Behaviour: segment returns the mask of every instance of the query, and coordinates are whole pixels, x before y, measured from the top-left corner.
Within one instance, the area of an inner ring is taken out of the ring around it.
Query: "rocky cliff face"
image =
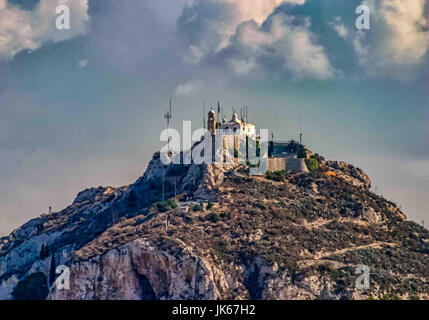
[[[397,206],[370,191],[371,180],[362,170],[343,162],[326,161],[316,154],[320,164],[319,169],[308,173],[284,173],[259,177],[247,176],[247,167],[236,165],[176,165],[164,166],[159,160],[156,153],[145,174],[133,184],[121,188],[101,187],[89,189],[79,193],[72,205],[61,211],[34,219],[0,241],[0,299],[11,299],[13,290],[32,274],[40,273],[50,276],[53,263],[70,267],[70,289],[50,288],[48,299],[303,299],[429,298],[429,232],[416,224],[408,221]],[[364,290],[356,289],[356,266],[362,264],[370,267],[371,288]],[[159,207],[152,204],[162,199],[162,179],[167,199],[176,196],[177,207]]]

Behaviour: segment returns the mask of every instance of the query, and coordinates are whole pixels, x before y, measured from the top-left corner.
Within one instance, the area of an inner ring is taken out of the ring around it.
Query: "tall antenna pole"
[[[164,118],[166,119],[167,123],[167,129],[168,133],[169,131],[170,120],[172,119],[172,104],[171,99],[170,97],[169,104],[169,110],[168,112],[164,114]],[[170,141],[170,137],[168,137],[168,151],[170,151],[170,144],[169,146]]]
[[[162,201],[165,201],[165,172],[163,169],[163,174],[162,189]]]
[[[301,146],[303,142],[302,139],[303,141],[302,125],[302,117],[300,113],[299,118],[299,124],[300,138],[300,142]]]
[[[203,102],[203,128],[206,129],[206,125],[205,114],[206,116],[205,109],[205,102]]]

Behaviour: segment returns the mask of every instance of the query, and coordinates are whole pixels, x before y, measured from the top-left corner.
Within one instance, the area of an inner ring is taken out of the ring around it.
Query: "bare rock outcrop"
[[[361,186],[367,189],[371,189],[371,181],[369,177],[363,170],[345,162],[341,161],[325,161],[325,165],[331,168],[337,175],[337,176],[342,178],[346,181],[356,186]]]
[[[344,162],[326,161],[318,154],[319,168],[306,173],[283,172],[264,176],[247,176],[245,165],[163,165],[157,152],[150,163],[144,175],[131,185],[118,188],[106,187],[91,188],[80,192],[69,208],[34,219],[0,240],[0,299],[12,299],[14,288],[34,273],[48,277],[52,272],[52,262],[70,269],[70,289],[62,290],[54,285],[46,295],[50,299],[308,299],[429,298],[429,231],[407,220],[400,208],[393,203],[370,191],[371,181],[362,170]],[[359,291],[355,286],[355,267],[362,263],[372,269],[371,290]],[[171,200],[165,206],[154,206],[164,198]],[[176,200],[178,207],[171,205]]]
[[[226,282],[221,279],[225,276],[212,265],[198,258],[189,251],[176,256],[152,246],[146,240],[138,239],[111,250],[100,256],[96,256],[86,261],[81,261],[71,265],[71,270],[70,286],[73,290],[58,290],[54,287],[48,298],[57,300],[110,299],[120,300],[151,299],[216,299],[221,298],[218,288],[227,286]]]

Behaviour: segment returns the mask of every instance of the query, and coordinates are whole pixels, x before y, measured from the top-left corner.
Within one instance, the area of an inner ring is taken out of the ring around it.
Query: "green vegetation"
[[[229,220],[231,216],[229,212],[222,212],[219,216],[221,219],[225,221],[225,220]]]
[[[138,198],[134,190],[131,190],[126,199],[129,206],[131,207],[135,207],[137,206]]]
[[[267,171],[266,176],[266,178],[271,180],[278,181],[283,181],[286,177],[285,172],[283,169],[282,171],[278,171],[274,172]]]
[[[218,222],[220,220],[220,216],[216,213],[212,213],[208,214],[205,218],[205,219],[214,223]]]
[[[44,259],[48,257],[49,255],[49,249],[47,245],[46,246],[42,244],[41,251],[40,250],[40,255],[39,255],[41,259]]]
[[[208,202],[208,203],[206,207],[207,210],[211,210],[213,207],[213,203],[212,202]]]
[[[195,212],[203,211],[203,209],[204,209],[202,205],[198,204],[196,204],[192,207],[192,211]]]
[[[246,165],[250,168],[257,168],[260,166],[260,162],[259,160],[257,164],[253,164],[247,159],[246,161]]]
[[[307,156],[307,152],[306,148],[302,145],[298,145],[297,150],[297,157],[300,158],[306,158]]]
[[[19,282],[12,292],[12,296],[13,296],[15,300],[43,300],[47,298],[48,292],[47,277],[43,273],[39,272],[37,273],[33,273],[28,276],[23,280]]]
[[[239,153],[237,149],[234,148],[234,158],[238,158],[239,157]]]
[[[305,159],[305,163],[307,167],[310,171],[314,171],[318,169],[319,167],[319,162],[314,158],[308,158],[310,159]]]
[[[231,258],[230,253],[228,249],[227,244],[225,241],[221,240],[217,241],[213,244],[213,252],[220,260],[229,261]]]
[[[256,157],[260,157],[260,150],[261,152],[260,143],[260,139],[259,135],[256,139]]]
[[[177,208],[178,205],[171,199],[170,199],[166,201],[162,201],[154,203],[153,206],[156,210],[160,212],[164,212]]]
[[[385,294],[382,298],[382,300],[399,300],[399,297],[393,294]]]
[[[50,274],[49,277],[49,285],[52,286],[56,279],[56,265],[55,254],[53,254],[51,258]]]

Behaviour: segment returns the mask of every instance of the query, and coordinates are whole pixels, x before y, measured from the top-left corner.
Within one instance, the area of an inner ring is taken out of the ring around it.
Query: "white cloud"
[[[259,24],[263,23],[267,19],[268,15],[272,13],[274,9],[284,2],[303,4],[306,0],[291,0],[287,1],[279,0],[224,0],[234,6],[239,14],[239,22],[253,20]]]
[[[308,78],[327,79],[335,76],[335,70],[331,65],[323,47],[317,43],[317,38],[310,30],[310,20],[308,19],[303,23],[295,24],[294,17],[279,13],[273,14],[275,8],[284,2],[297,4],[304,4],[303,0],[202,0],[193,2],[190,6],[186,7],[178,21],[179,32],[184,36],[188,43],[185,62],[199,63],[206,57],[211,57],[224,62],[235,75],[248,75],[257,68],[261,72],[264,62],[268,59],[276,60],[277,68],[299,78]]]
[[[323,47],[317,44],[315,35],[310,32],[310,21],[308,18],[303,25],[294,25],[294,18],[281,13],[271,16],[268,22],[268,29],[262,29],[256,22],[246,22],[240,25],[234,38],[235,45],[241,47],[242,55],[253,57],[263,61],[272,58],[281,60],[282,68],[297,77],[302,78],[310,78],[325,79],[335,77],[335,70],[331,65]]]
[[[337,33],[340,38],[346,39],[348,38],[349,32],[348,30],[342,21],[341,17],[336,17],[334,21],[332,22],[327,23],[332,26]]]
[[[198,0],[190,2],[183,12],[179,20],[179,25],[184,33],[188,33],[188,39],[190,43],[188,54],[184,60],[188,62],[198,63],[203,56],[211,52],[216,52],[228,46],[230,42],[230,37],[233,36],[238,25],[245,21],[254,21],[259,24],[265,21],[275,8],[283,2],[301,4],[306,0]]]
[[[385,54],[391,62],[404,63],[415,63],[427,52],[429,43],[429,33],[427,30],[427,21],[424,15],[425,4],[425,0],[399,0],[391,1],[383,0],[381,4],[380,13],[382,20],[388,28],[389,32],[384,46]]]
[[[86,59],[84,60],[79,61],[78,66],[82,68],[85,68],[88,64],[88,60]]]
[[[381,0],[380,4],[376,7],[374,0],[369,1],[371,12],[372,25],[370,30],[364,32],[360,31],[356,33],[352,40],[361,65],[367,68],[372,75],[386,74],[401,78],[406,76],[406,68],[415,66],[419,64],[428,51],[429,45],[429,39],[428,24],[425,14],[425,10],[426,0]]]
[[[340,37],[345,38],[347,38],[348,34],[348,30],[347,29],[344,25],[345,24],[338,24],[334,26],[335,29]]]
[[[191,81],[186,83],[181,84],[176,88],[175,95],[178,96],[190,96],[193,94],[198,93],[198,91],[202,91],[204,87],[204,83],[196,80],[195,81]]]
[[[0,0],[0,62],[4,62],[10,60],[18,52],[23,49],[37,50],[44,42],[49,41],[57,42],[70,39],[86,31],[86,23],[89,21],[87,0],[40,0],[32,11],[24,10],[18,6],[8,4],[8,0]],[[57,6],[65,3],[70,9],[71,25],[70,30],[57,30],[55,26],[55,21],[57,17],[55,10]]]
[[[231,59],[229,60],[229,64],[233,70],[235,74],[240,75],[246,76],[250,74],[249,73],[253,71],[257,65],[257,64],[254,58],[249,58],[251,59]]]

